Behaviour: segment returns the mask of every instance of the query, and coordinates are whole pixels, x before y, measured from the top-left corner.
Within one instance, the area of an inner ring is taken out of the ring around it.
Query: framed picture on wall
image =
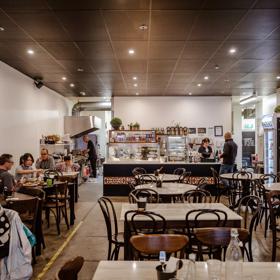
[[[223,136],[223,126],[214,126],[214,136],[216,137]]]
[[[197,128],[198,135],[199,134],[206,134],[206,128]]]
[[[188,133],[191,134],[196,134],[196,128],[188,128]]]

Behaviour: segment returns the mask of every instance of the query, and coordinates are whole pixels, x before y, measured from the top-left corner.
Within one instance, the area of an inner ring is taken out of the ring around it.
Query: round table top
[[[0,203],[1,205],[5,205],[8,200],[13,201],[18,201],[29,200],[34,199],[34,197],[26,194],[15,192],[14,191],[12,196],[7,198],[8,199],[2,199],[2,196],[0,199]]]
[[[160,175],[155,177],[162,182],[174,182],[179,181],[180,177],[180,175],[172,174],[167,174],[163,173],[165,174],[158,174]],[[141,176],[142,175],[137,175],[134,177],[138,179]],[[154,176],[156,175],[149,173],[151,174],[141,174],[144,175],[150,175]],[[144,179],[147,181],[150,179],[148,178]]]
[[[267,183],[263,185],[267,191],[280,191],[280,182],[275,182],[277,183]]]
[[[196,189],[198,187],[195,185],[180,183],[172,183],[168,182],[170,183],[163,183],[161,188],[156,187],[156,185],[154,184],[144,184],[136,186],[135,189],[148,188],[156,190],[159,194],[160,195],[173,196],[177,195],[181,195],[187,191]]]
[[[237,176],[238,173],[226,173],[224,174],[219,174],[220,178],[230,180],[248,180],[255,181],[253,180],[258,180],[265,174],[256,173],[252,173],[252,178],[248,178],[248,176],[246,175],[242,175],[240,174]],[[237,175],[234,175],[235,174]]]

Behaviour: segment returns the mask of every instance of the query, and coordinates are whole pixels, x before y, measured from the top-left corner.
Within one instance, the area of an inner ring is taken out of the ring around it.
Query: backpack
[[[7,216],[5,213],[5,211],[1,205],[0,208],[0,259],[5,257],[9,255],[9,250],[10,232],[10,224]]]

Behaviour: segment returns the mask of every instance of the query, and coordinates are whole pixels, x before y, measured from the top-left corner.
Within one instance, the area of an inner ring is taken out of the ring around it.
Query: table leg
[[[69,201],[70,213],[70,225],[74,225],[75,215],[75,184],[74,184],[71,186],[72,185],[68,186],[68,187],[70,199]]]
[[[78,202],[78,176],[77,176],[74,181],[75,196],[75,202]]]

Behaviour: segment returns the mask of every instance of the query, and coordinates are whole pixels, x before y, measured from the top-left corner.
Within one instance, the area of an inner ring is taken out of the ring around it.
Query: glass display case
[[[186,137],[182,136],[167,136],[166,139],[166,148],[168,161],[186,161],[187,159],[187,146]]]
[[[109,133],[108,156],[109,160],[123,161],[130,160],[145,160],[152,161],[159,160],[159,145],[156,141],[156,136],[155,131],[151,130],[119,130],[121,131],[114,130],[110,130]]]

